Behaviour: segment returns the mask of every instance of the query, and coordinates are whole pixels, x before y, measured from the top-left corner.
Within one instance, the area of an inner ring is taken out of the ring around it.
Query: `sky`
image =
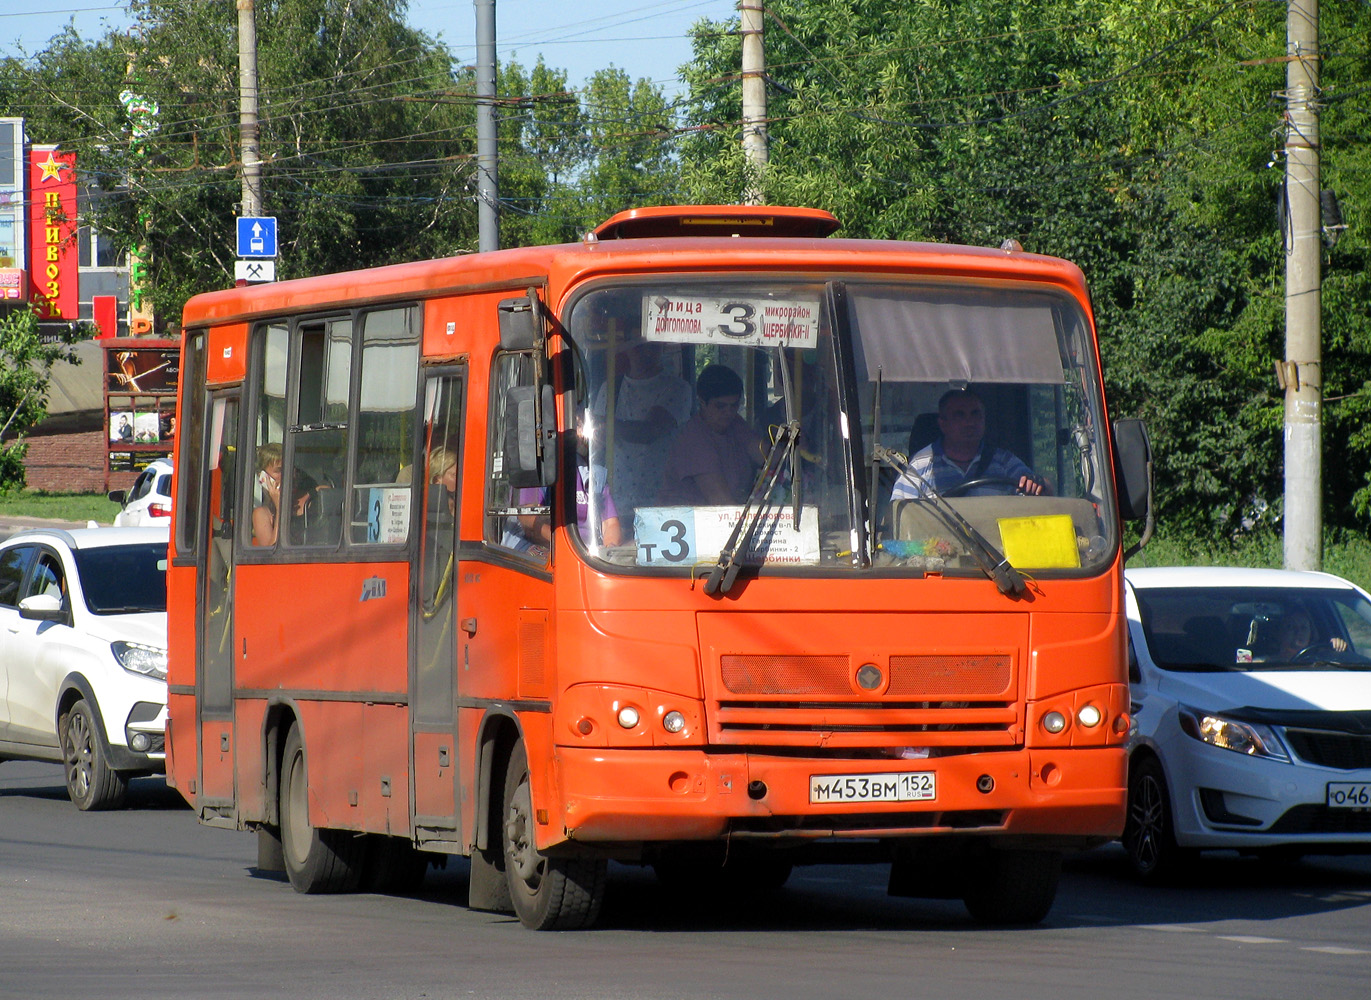
[[[692,55],[687,30],[698,19],[722,20],[736,14],[738,0],[583,0],[579,3],[562,0],[496,0],[497,43],[498,59],[533,66],[540,53],[549,66],[566,69],[570,83],[577,86],[595,71],[611,64],[625,70],[632,79],[647,78],[659,84],[668,98],[680,92],[677,70]],[[124,29],[130,22],[124,6],[112,0],[5,0],[0,15],[0,55],[38,52],[71,20],[82,37],[95,39],[109,29]],[[475,10],[472,0],[409,0],[409,25],[441,39],[460,61],[475,63]]]

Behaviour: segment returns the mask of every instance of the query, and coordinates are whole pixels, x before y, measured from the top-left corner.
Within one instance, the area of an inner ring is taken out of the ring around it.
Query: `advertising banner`
[[[35,146],[30,149],[30,292],[39,320],[78,320],[78,281],[76,152],[59,152],[56,146]]]

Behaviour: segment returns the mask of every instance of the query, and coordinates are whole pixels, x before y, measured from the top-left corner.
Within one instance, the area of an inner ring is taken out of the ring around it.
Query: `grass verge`
[[[0,494],[0,516],[41,518],[83,523],[89,520],[105,525],[111,524],[120,509],[119,505],[110,501],[104,494],[64,493],[52,493],[41,491],[23,490]]]

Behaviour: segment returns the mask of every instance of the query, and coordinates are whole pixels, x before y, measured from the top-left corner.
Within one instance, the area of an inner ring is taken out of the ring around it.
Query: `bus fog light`
[[[1092,704],[1087,704],[1078,711],[1077,718],[1081,725],[1087,728],[1092,728],[1099,724],[1102,720],[1102,714],[1099,708]]]
[[[151,740],[148,734],[140,732],[132,735],[130,742],[131,749],[138,752],[145,752],[151,747]]]
[[[593,721],[586,717],[582,717],[576,724],[576,730],[583,736],[588,736],[593,732],[594,726]]]
[[[681,712],[673,710],[665,714],[662,721],[663,728],[668,732],[674,734],[681,732],[685,726],[685,718]]]
[[[1055,711],[1050,711],[1042,719],[1043,728],[1050,734],[1057,734],[1062,732],[1066,726],[1066,718],[1061,712]]]
[[[636,728],[640,720],[640,715],[638,710],[631,706],[624,706],[619,711],[617,715],[617,721],[622,728],[629,730]]]

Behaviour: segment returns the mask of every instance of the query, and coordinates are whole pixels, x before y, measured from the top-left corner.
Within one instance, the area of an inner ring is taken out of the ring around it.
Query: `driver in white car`
[[[980,496],[1018,492],[1031,495],[1051,494],[1050,486],[1009,450],[984,443],[985,409],[981,398],[970,388],[958,388],[944,393],[938,404],[939,438],[911,457],[909,469],[895,482],[891,500],[922,499],[930,494]]]
[[[1279,623],[1277,635],[1278,648],[1268,655],[1258,658],[1264,662],[1293,662],[1303,653],[1325,645],[1335,652],[1347,651],[1347,643],[1344,638],[1336,636],[1326,640],[1316,640],[1313,625],[1309,614],[1302,610],[1296,610],[1285,615]]]

